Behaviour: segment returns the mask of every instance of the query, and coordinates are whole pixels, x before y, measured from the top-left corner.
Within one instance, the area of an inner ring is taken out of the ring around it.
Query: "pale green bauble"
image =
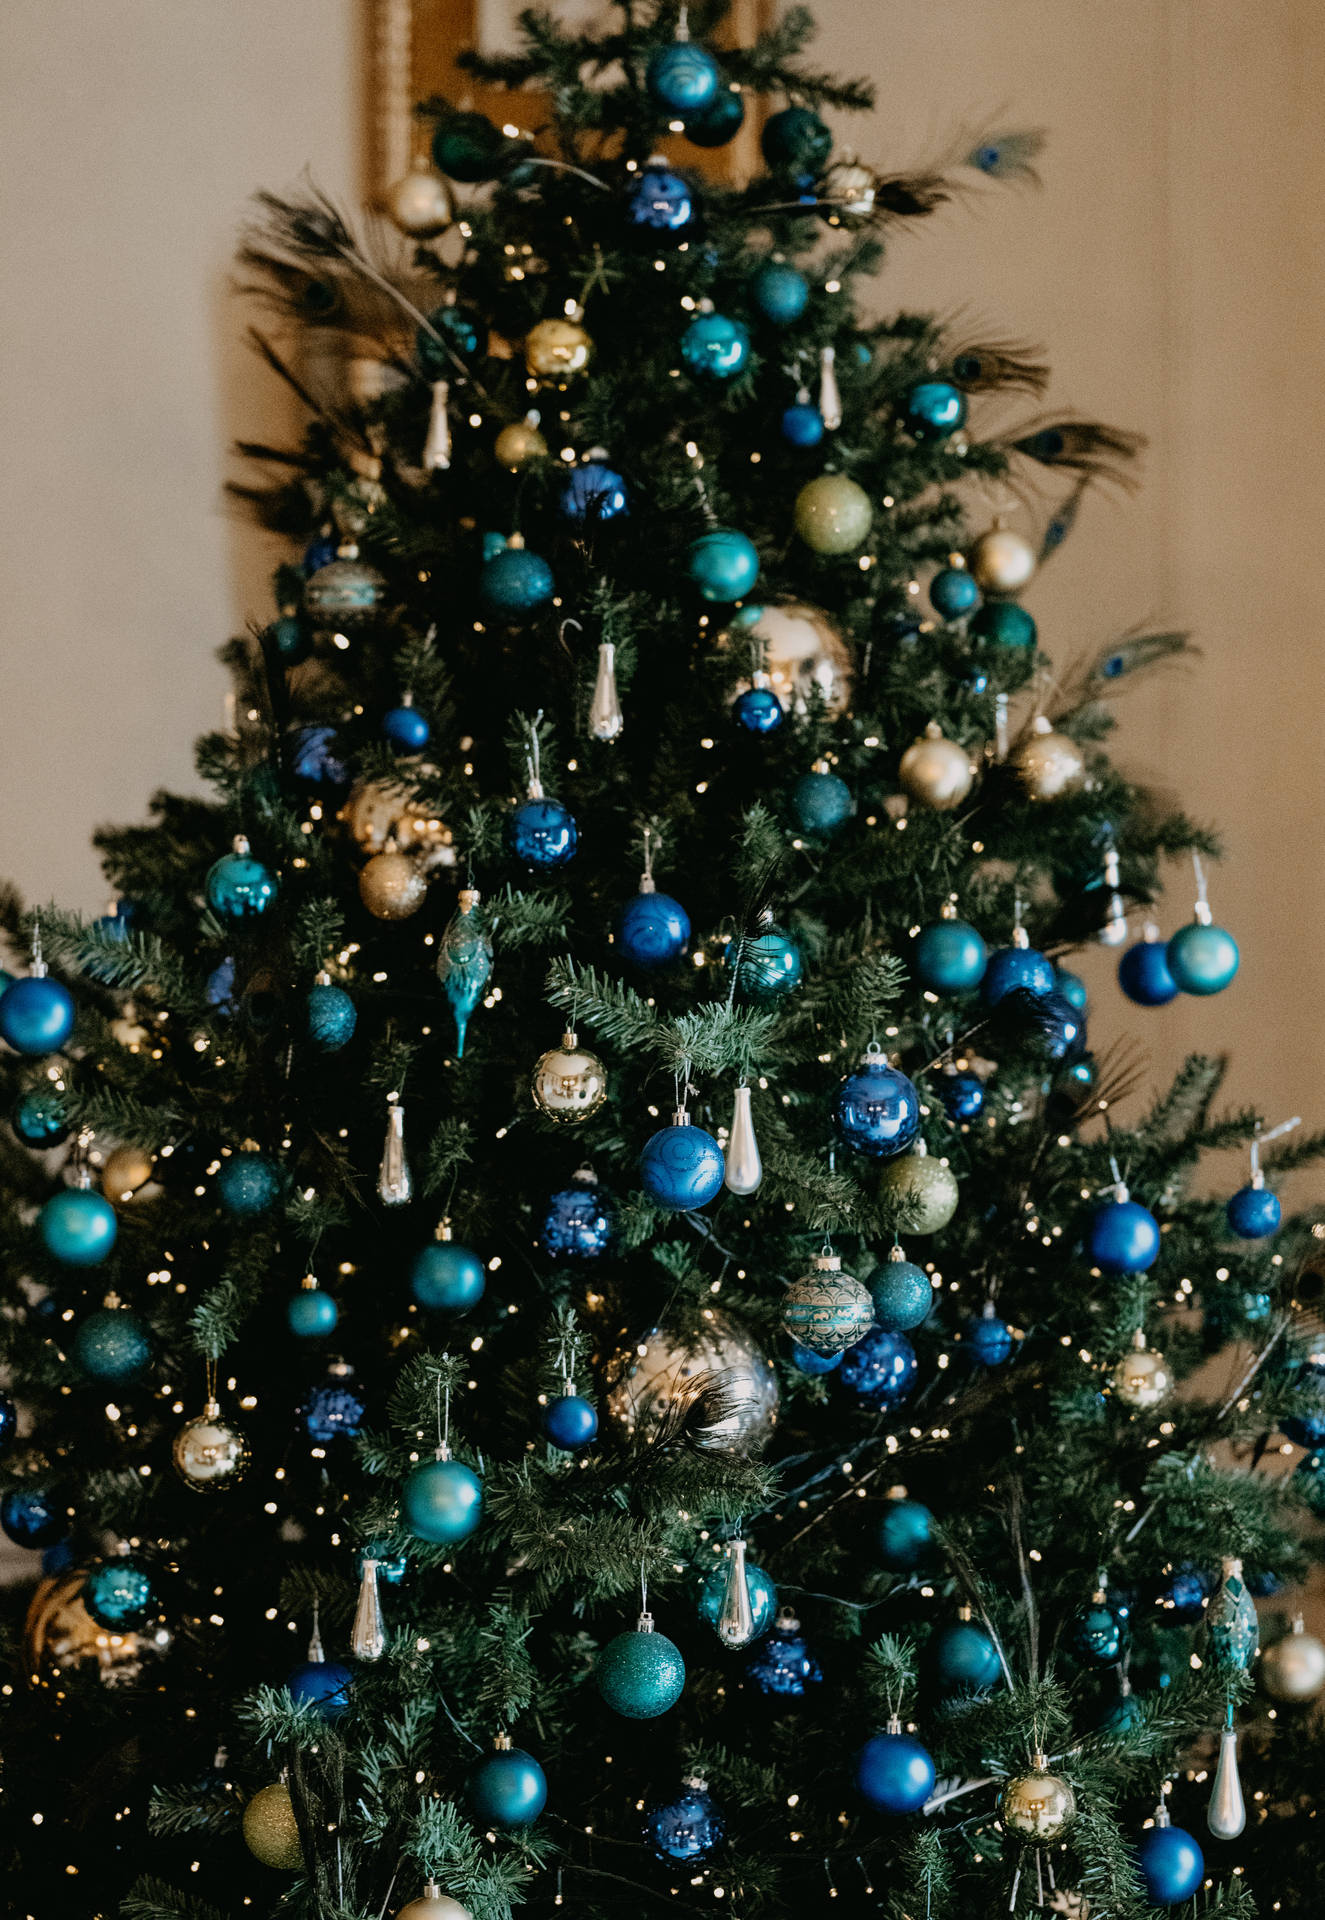
[[[868,535],[872,524],[873,510],[869,497],[862,487],[845,475],[829,473],[810,480],[800,491],[795,502],[795,527],[802,540],[814,551],[826,555],[842,555],[855,551]]]
[[[927,1154],[922,1147],[918,1150],[898,1156],[886,1164],[880,1176],[880,1195],[888,1202],[896,1205],[898,1230],[909,1234],[926,1235],[937,1233],[947,1226],[956,1211],[959,1195],[958,1183],[951,1170],[938,1159]]]

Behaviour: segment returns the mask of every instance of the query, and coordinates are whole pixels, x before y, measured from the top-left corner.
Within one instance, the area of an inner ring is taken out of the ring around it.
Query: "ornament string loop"
[[[1286,1135],[1302,1124],[1300,1116],[1294,1116],[1268,1132],[1263,1132],[1258,1122],[1255,1135],[1250,1144],[1251,1185],[1258,1190],[1264,1186],[1264,1175],[1260,1162],[1260,1149]]]

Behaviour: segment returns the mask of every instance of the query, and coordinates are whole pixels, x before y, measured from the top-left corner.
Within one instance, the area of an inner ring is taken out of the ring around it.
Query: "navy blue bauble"
[[[737,724],[750,733],[762,735],[775,731],[783,724],[785,713],[781,702],[771,687],[756,686],[743,691],[734,701],[732,711]]]
[[[1233,1195],[1227,1204],[1226,1217],[1230,1230],[1240,1238],[1252,1240],[1266,1237],[1276,1231],[1282,1218],[1281,1202],[1269,1188],[1248,1185]]]
[[[410,1288],[416,1302],[427,1310],[452,1315],[469,1312],[483,1298],[486,1282],[483,1262],[471,1249],[456,1242],[443,1239],[426,1244],[415,1257],[410,1270]]]
[[[427,744],[431,736],[431,726],[425,715],[411,704],[405,703],[387,710],[382,719],[382,733],[387,742],[402,752],[413,753],[421,751]]]
[[[630,964],[646,971],[666,966],[686,952],[691,938],[691,924],[685,909],[673,897],[657,891],[641,891],[628,900],[618,917],[616,929],[617,944]]]
[[[718,92],[720,77],[717,62],[703,46],[687,39],[680,39],[657,47],[650,54],[645,73],[646,88],[653,101],[668,112],[678,115],[702,110],[713,101]]]
[[[1175,1906],[1191,1898],[1201,1886],[1205,1870],[1203,1852],[1191,1834],[1182,1828],[1169,1825],[1154,1827],[1143,1832],[1138,1845],[1138,1864],[1149,1899],[1157,1906]]]
[[[48,1253],[61,1264],[77,1267],[94,1266],[106,1259],[116,1243],[118,1224],[113,1207],[100,1195],[83,1188],[63,1189],[44,1204],[37,1217],[38,1234]]]
[[[732,940],[726,951],[726,964],[735,969],[737,998],[757,1004],[770,1004],[793,991],[802,979],[803,965],[799,947],[786,930],[774,924],[766,924],[752,937]]]
[[[415,1536],[433,1544],[454,1545],[469,1537],[479,1525],[482,1512],[482,1485],[475,1473],[458,1459],[442,1458],[413,1467],[402,1487],[401,1504],[404,1523]]]
[[[712,1134],[679,1118],[671,1125],[657,1130],[646,1143],[640,1158],[640,1180],[647,1194],[658,1205],[668,1211],[689,1211],[705,1206],[721,1192],[726,1169],[723,1151]]]
[[[58,982],[43,974],[13,979],[0,996],[0,1035],[15,1051],[30,1057],[43,1056],[61,1047],[71,1034],[74,1020],[74,1002],[68,990]]]
[[[285,614],[269,624],[266,630],[266,636],[281,662],[287,666],[298,664],[307,657],[311,647],[311,642],[301,621],[294,614]],[[335,558],[334,547],[329,558]]]
[[[531,870],[547,871],[562,868],[574,857],[578,842],[578,830],[574,817],[564,805],[549,797],[529,798],[516,806],[508,818],[506,829],[507,844],[513,855]]]
[[[311,725],[295,729],[290,742],[290,767],[294,778],[312,785],[345,786],[349,780],[349,769],[336,750],[337,728],[329,725]]]
[[[820,1354],[792,1339],[790,1344],[792,1364],[802,1373],[811,1377],[827,1373],[840,1367],[843,1353],[839,1352],[826,1355]]]
[[[715,312],[697,316],[686,329],[680,343],[681,357],[688,371],[697,378],[708,381],[723,382],[732,378],[744,368],[749,358],[750,340],[748,331],[741,321]]]
[[[756,1646],[747,1659],[746,1676],[761,1694],[776,1699],[791,1699],[803,1697],[807,1687],[822,1683],[822,1668],[801,1632],[800,1623],[788,1609],[782,1609],[772,1629]]]
[[[1055,990],[1055,970],[1052,963],[1041,953],[1029,947],[1010,946],[996,950],[990,955],[981,983],[982,998],[987,1006],[993,1007],[1009,993],[1020,988],[1040,997]]]
[[[354,1439],[360,1431],[365,1411],[365,1404],[358,1391],[351,1368],[345,1362],[335,1362],[331,1367],[325,1380],[310,1391],[301,1410],[304,1427],[310,1439],[321,1445],[329,1444],[339,1438]]]
[[[311,1705],[322,1720],[332,1722],[340,1719],[349,1707],[353,1673],[349,1667],[333,1661],[321,1660],[308,1660],[297,1665],[288,1676],[284,1687],[295,1705]]]
[[[1193,922],[1176,932],[1167,944],[1166,957],[1169,972],[1180,991],[1203,997],[1220,992],[1230,984],[1238,971],[1240,959],[1239,950],[1232,936],[1217,926]]]
[[[948,437],[965,423],[967,411],[966,399],[962,391],[948,382],[932,380],[919,383],[907,396],[903,411],[903,421],[907,430],[916,441],[937,442]]]
[[[307,578],[336,560],[339,548],[339,536],[329,529],[325,529],[311,540],[301,557],[301,569]]]
[[[208,872],[205,886],[206,900],[213,911],[226,919],[241,920],[256,918],[266,913],[277,896],[278,879],[266,865],[246,852],[233,851],[217,860]],[[5,1003],[0,1000],[0,1017]]]
[[[924,927],[916,937],[911,953],[911,965],[921,985],[933,992],[958,994],[971,991],[982,982],[988,963],[988,949],[978,930],[967,921],[955,918],[939,920]]]
[[[694,224],[696,210],[695,197],[689,182],[681,175],[664,166],[648,166],[632,179],[626,203],[626,214],[629,224],[643,235],[655,240],[660,236],[683,234]]]
[[[880,1563],[886,1570],[896,1573],[910,1573],[929,1563],[935,1550],[934,1516],[923,1503],[907,1498],[888,1500],[879,1519],[876,1538]]]
[[[336,1052],[342,1049],[353,1036],[357,1022],[357,1012],[353,999],[342,989],[330,983],[319,983],[310,988],[305,1001],[305,1015],[308,1037],[313,1044],[324,1052]]]
[[[561,515],[578,524],[596,524],[625,516],[629,512],[625,481],[622,476],[603,461],[591,460],[569,471],[561,487],[558,503]]]
[[[61,1098],[51,1087],[36,1087],[20,1095],[11,1113],[11,1125],[18,1138],[31,1148],[44,1149],[58,1145],[68,1134],[68,1121]]]
[[[996,1028],[1015,1045],[1028,1047],[1046,1061],[1065,1062],[1079,1060],[1086,1047],[1086,1025],[1083,1017],[1062,994],[1056,991],[1040,994],[1023,987],[1015,987],[998,1001]]]
[[[543,1810],[547,1797],[547,1781],[541,1765],[524,1750],[507,1745],[485,1757],[469,1774],[465,1787],[467,1798],[479,1824],[509,1831],[531,1825]]]
[[[15,1402],[8,1393],[0,1389],[0,1450],[6,1449],[16,1436],[18,1424],[18,1412]]]
[[[725,1839],[725,1821],[717,1804],[700,1781],[689,1781],[673,1800],[647,1808],[644,1820],[644,1839],[661,1861],[688,1864],[706,1859]]]
[[[971,612],[980,603],[980,591],[971,573],[965,568],[948,567],[935,574],[929,585],[929,598],[936,612],[945,620],[956,620]]]
[[[1121,1274],[1148,1270],[1158,1258],[1161,1243],[1158,1223],[1148,1210],[1130,1199],[1125,1201],[1113,1201],[1098,1209],[1092,1217],[1088,1230],[1087,1247],[1089,1258],[1105,1272]]]
[[[216,1176],[218,1195],[226,1211],[240,1218],[254,1217],[270,1209],[281,1195],[281,1171],[272,1159],[258,1151],[245,1149],[235,1153],[222,1161]]]
[[[610,1194],[602,1188],[589,1170],[583,1169],[573,1177],[572,1184],[551,1195],[544,1212],[539,1234],[539,1246],[549,1259],[596,1260],[613,1249],[616,1231],[616,1206]]]
[[[968,1319],[965,1329],[965,1342],[967,1349],[975,1361],[986,1366],[1000,1365],[1010,1357],[1014,1344],[1013,1335],[1007,1323],[997,1315],[982,1314]]]
[[[809,282],[796,268],[784,262],[769,260],[759,267],[749,281],[749,292],[753,305],[763,318],[778,326],[790,325],[804,314],[809,298]]]
[[[96,1381],[115,1384],[126,1384],[139,1378],[151,1359],[151,1345],[147,1328],[137,1315],[124,1308],[101,1308],[89,1315],[78,1327],[72,1345],[73,1356],[85,1374]]]
[[[950,1119],[958,1123],[969,1123],[979,1117],[985,1105],[985,1088],[978,1076],[970,1072],[943,1073],[936,1083],[938,1096]]]
[[[704,148],[714,148],[727,144],[740,131],[745,119],[744,100],[738,87],[721,86],[708,106],[684,116],[685,136],[694,144]]]
[[[901,1731],[874,1734],[864,1744],[856,1756],[854,1777],[857,1790],[865,1801],[878,1811],[895,1816],[918,1812],[933,1790],[936,1778],[934,1762],[928,1752],[918,1741]]]
[[[730,528],[715,528],[693,540],[688,550],[687,567],[689,577],[703,599],[712,603],[728,604],[741,599],[750,592],[759,577],[760,565],[758,551],[745,534]]]
[[[914,1084],[879,1053],[867,1053],[852,1072],[841,1081],[834,1105],[834,1119],[840,1139],[854,1150],[877,1159],[891,1159],[911,1146],[920,1131],[920,1099]]]
[[[780,419],[780,432],[788,444],[800,448],[811,448],[820,444],[824,437],[826,427],[822,411],[809,401],[796,401],[785,408]]]
[[[928,1274],[914,1262],[898,1257],[891,1257],[876,1267],[866,1282],[874,1302],[876,1326],[890,1332],[909,1332],[927,1319],[933,1305],[934,1291]]]
[[[804,107],[790,106],[770,116],[761,132],[761,148],[765,161],[771,169],[785,172],[818,174],[832,150],[832,133],[819,115]]]
[[[565,1394],[549,1402],[544,1410],[541,1423],[544,1435],[552,1444],[566,1451],[575,1451],[590,1444],[598,1434],[598,1416],[593,1404],[581,1395]]]
[[[831,835],[849,818],[854,809],[854,802],[847,784],[830,772],[813,771],[799,778],[792,792],[792,808],[798,823],[804,832],[825,836]]]
[[[976,1694],[989,1691],[1000,1679],[1001,1669],[996,1648],[988,1633],[973,1621],[959,1620],[940,1626],[930,1639],[926,1651],[926,1664],[929,1675],[943,1693]]]
[[[87,1575],[80,1594],[84,1607],[95,1623],[111,1633],[131,1633],[146,1625],[158,1612],[159,1604],[152,1580],[146,1568],[129,1556],[121,1556],[94,1566]]]
[[[898,1406],[907,1398],[913,1387],[918,1368],[915,1352],[905,1335],[874,1326],[855,1347],[844,1354],[839,1376],[843,1384],[870,1408],[882,1411]]]
[[[515,620],[536,613],[550,602],[555,592],[555,584],[551,569],[541,557],[522,547],[507,546],[487,559],[482,566],[479,581],[479,596],[483,611],[491,617]]]
[[[1037,636],[1035,620],[1020,605],[1011,600],[988,601],[972,618],[968,632],[973,637],[1002,648],[1028,651],[1034,647]]]
[[[320,1287],[303,1288],[291,1298],[287,1305],[287,1323],[292,1333],[301,1338],[319,1338],[328,1336],[336,1327],[339,1317],[338,1306],[333,1296]]]
[[[1180,989],[1169,971],[1166,947],[1163,942],[1142,940],[1127,949],[1119,960],[1117,972],[1120,986],[1125,995],[1136,1004],[1148,1007],[1166,1005],[1176,997]]]
[[[1103,1601],[1093,1600],[1077,1611],[1069,1624],[1067,1638],[1071,1652],[1082,1665],[1089,1668],[1101,1668],[1117,1664],[1127,1646],[1128,1632],[1126,1615]]]
[[[1074,1010],[1084,1016],[1088,1010],[1088,993],[1085,983],[1080,976],[1065,968],[1057,967],[1055,971],[1055,989],[1068,1003]]]
[[[1190,1561],[1183,1561],[1177,1566],[1166,1569],[1157,1586],[1155,1600],[1165,1622],[1180,1625],[1194,1624],[1202,1618],[1207,1602],[1217,1581],[1212,1573]]]
[[[0,1499],[0,1527],[13,1542],[21,1547],[37,1549],[49,1546],[62,1538],[68,1523],[63,1509],[46,1490],[24,1486],[8,1489]]]
[[[428,315],[429,328],[420,327],[416,333],[416,356],[421,370],[429,381],[452,378],[456,375],[456,358],[472,364],[486,353],[488,342],[488,329],[481,316],[469,308],[453,302],[440,305]],[[434,334],[440,334],[445,345],[434,338]]]

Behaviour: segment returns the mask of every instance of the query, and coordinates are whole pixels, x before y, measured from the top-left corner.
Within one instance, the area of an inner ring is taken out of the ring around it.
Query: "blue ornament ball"
[[[1150,1007],[1166,1005],[1178,996],[1179,988],[1169,970],[1166,945],[1159,941],[1142,940],[1129,947],[1119,960],[1117,974],[1120,987],[1128,999],[1141,1006]]]
[[[705,1206],[721,1192],[725,1175],[725,1159],[717,1140],[704,1129],[680,1120],[655,1132],[644,1146],[640,1161],[641,1182],[648,1196],[667,1211],[689,1211]]]
[[[336,746],[337,728],[326,725],[312,725],[296,729],[290,739],[290,767],[294,778],[309,784],[342,787],[349,783],[349,771]]]
[[[241,920],[256,918],[266,913],[278,893],[278,879],[265,864],[247,852],[232,851],[216,861],[208,872],[205,885],[206,899],[212,910],[226,919]]]
[[[848,1146],[875,1159],[890,1159],[905,1151],[915,1141],[920,1129],[920,1099],[914,1084],[879,1053],[866,1053],[855,1069],[840,1082],[833,1113],[839,1137]]]
[[[645,75],[646,88],[654,103],[675,115],[697,112],[709,106],[718,93],[720,76],[717,62],[703,46],[687,39],[655,47],[649,58]]]
[[[790,1343],[790,1355],[792,1363],[800,1372],[809,1377],[825,1374],[838,1368],[842,1359],[842,1351],[826,1355],[817,1353],[793,1339]]]
[[[84,1607],[95,1623],[110,1632],[129,1633],[144,1626],[157,1614],[159,1602],[150,1574],[141,1564],[127,1555],[99,1563],[89,1571],[80,1593]]]
[[[598,1433],[598,1417],[594,1405],[580,1394],[565,1394],[551,1401],[543,1411],[541,1424],[545,1438],[563,1451],[575,1451],[591,1444]]]
[[[725,1821],[717,1804],[704,1785],[697,1781],[689,1781],[675,1799],[647,1808],[644,1820],[644,1838],[660,1861],[692,1865],[710,1856],[725,1838]]]
[[[1169,973],[1180,991],[1203,997],[1220,992],[1232,982],[1238,970],[1240,958],[1238,947],[1232,936],[1220,927],[1194,922],[1178,930],[1169,941],[1165,950]]]
[[[730,528],[715,528],[693,540],[688,550],[687,565],[689,577],[703,599],[711,603],[729,604],[743,598],[754,586],[759,576],[760,562],[757,550],[745,534]]]
[[[1041,953],[1029,947],[1011,946],[995,950],[990,956],[980,985],[985,1005],[992,1007],[1014,990],[1024,989],[1038,998],[1055,991],[1055,970],[1053,964]]]
[[[973,611],[980,602],[980,590],[968,569],[948,567],[935,574],[928,589],[931,603],[938,614],[945,620],[956,620]]]
[[[113,1208],[102,1196],[87,1189],[63,1189],[44,1204],[37,1217],[38,1234],[48,1253],[61,1264],[77,1267],[95,1266],[106,1259],[115,1245],[118,1232],[118,1222]]]
[[[780,728],[785,718],[785,712],[780,700],[771,687],[754,686],[739,694],[733,704],[732,712],[737,724],[746,731],[756,735],[765,735]]]
[[[770,116],[761,133],[761,150],[768,167],[779,171],[814,174],[821,169],[831,152],[832,132],[818,114],[805,107],[790,106]]]
[[[671,1709],[684,1689],[686,1670],[681,1652],[670,1639],[660,1633],[640,1629],[620,1633],[600,1651],[594,1677],[601,1697],[612,1710],[630,1719],[652,1719]]]
[[[954,918],[935,921],[924,927],[916,938],[912,950],[912,966],[921,985],[933,992],[958,994],[972,991],[983,979],[989,959],[986,943],[976,928],[966,921]]]
[[[325,1379],[310,1391],[300,1411],[307,1436],[317,1445],[327,1445],[340,1438],[353,1439],[360,1433],[366,1407],[354,1379],[353,1370],[342,1360],[332,1364]]]
[[[13,979],[0,996],[0,1035],[15,1051],[30,1057],[39,1057],[57,1050],[69,1037],[74,1023],[74,1002],[66,987],[47,976],[38,975]]]
[[[1294,1365],[1289,1373],[1290,1380],[1305,1391],[1306,1397],[1301,1401],[1297,1412],[1280,1414],[1279,1428],[1294,1444],[1313,1450],[1325,1443],[1325,1362],[1313,1356]]]
[[[458,1242],[442,1239],[426,1244],[415,1257],[410,1270],[410,1288],[415,1301],[426,1310],[454,1316],[466,1313],[478,1304],[485,1292],[486,1278],[483,1262],[475,1252]]]
[[[750,350],[750,336],[743,323],[726,315],[711,313],[700,315],[691,322],[682,336],[680,345],[681,357],[688,371],[697,378],[708,381],[725,382],[740,373],[748,361]]]
[[[99,1382],[126,1384],[140,1377],[151,1357],[151,1345],[147,1328],[138,1316],[123,1308],[102,1308],[89,1315],[79,1326],[73,1341],[73,1356],[85,1374]]]
[[[643,236],[656,241],[657,237],[684,233],[694,222],[696,210],[694,193],[688,181],[681,175],[664,166],[649,166],[633,177],[626,203],[627,221]]]
[[[286,1318],[291,1332],[299,1338],[324,1338],[336,1329],[339,1317],[338,1305],[333,1296],[321,1287],[300,1289],[287,1303]]]
[[[479,596],[482,609],[489,617],[516,620],[538,612],[552,600],[555,590],[554,578],[550,567],[541,557],[524,548],[508,545],[484,561],[479,577]]]
[[[546,1804],[547,1782],[543,1769],[531,1755],[519,1748],[508,1746],[484,1757],[469,1774],[465,1787],[467,1798],[480,1825],[497,1827],[507,1831],[527,1826],[536,1820]]]
[[[1138,1863],[1148,1898],[1157,1906],[1179,1905],[1192,1897],[1200,1888],[1205,1872],[1204,1856],[1199,1845],[1190,1833],[1178,1826],[1154,1826],[1144,1832],[1138,1844]]]
[[[1227,1204],[1226,1217],[1230,1230],[1240,1238],[1251,1240],[1267,1237],[1276,1231],[1282,1218],[1281,1202],[1269,1188],[1248,1185],[1233,1195]]]
[[[684,133],[693,144],[705,148],[714,148],[727,144],[740,131],[745,119],[745,106],[739,87],[729,85],[720,88],[708,105],[684,116]]]
[[[937,1083],[938,1096],[949,1118],[958,1123],[969,1123],[979,1117],[985,1105],[985,1091],[983,1083],[975,1073],[964,1071],[942,1074]]]
[[[1088,1010],[1088,992],[1084,981],[1076,973],[1058,966],[1055,971],[1055,991],[1078,1013],[1084,1016]]]
[[[539,1247],[548,1259],[595,1260],[610,1252],[615,1243],[617,1211],[614,1200],[587,1169],[573,1176],[572,1184],[551,1195],[544,1212],[539,1233]]]
[[[233,1014],[236,1008],[235,989],[236,970],[234,958],[227,956],[209,974],[205,987],[205,996],[208,1006],[225,1017]]]
[[[886,1732],[873,1735],[864,1744],[856,1756],[854,1777],[857,1791],[870,1806],[883,1813],[899,1816],[918,1812],[934,1789],[936,1776],[934,1763],[926,1748],[904,1732]]]
[[[403,703],[386,711],[382,721],[382,734],[389,744],[404,752],[413,753],[421,751],[428,743],[431,736],[431,726],[426,716],[411,704]]]
[[[888,1500],[879,1521],[876,1536],[880,1563],[886,1570],[896,1573],[908,1573],[928,1564],[935,1549],[934,1516],[923,1503],[907,1498]]]
[[[1001,1672],[997,1651],[989,1634],[974,1622],[959,1620],[940,1626],[931,1638],[926,1651],[926,1662],[931,1677],[943,1693],[976,1694],[989,1691],[998,1682]]]
[[[773,1627],[756,1646],[747,1658],[746,1675],[761,1694],[779,1700],[802,1698],[807,1687],[822,1683],[822,1668],[801,1631],[800,1623],[789,1609],[782,1609]]]
[[[269,1210],[279,1198],[282,1183],[279,1167],[266,1155],[254,1150],[245,1149],[232,1154],[222,1161],[216,1176],[218,1195],[225,1210],[238,1218],[254,1217]]]
[[[854,809],[853,797],[846,783],[832,773],[813,771],[799,778],[792,792],[792,809],[803,832],[824,836],[831,835],[850,817]]]
[[[1008,1324],[998,1315],[982,1314],[968,1319],[965,1330],[967,1349],[977,1363],[987,1366],[996,1366],[1007,1360],[1013,1351],[1014,1339]]]
[[[1166,1623],[1181,1625],[1194,1624],[1204,1616],[1206,1604],[1215,1586],[1215,1575],[1191,1561],[1183,1561],[1175,1567],[1166,1568],[1156,1585],[1155,1602]]]
[[[621,910],[616,923],[616,939],[624,956],[633,966],[650,971],[667,966],[686,952],[691,938],[691,923],[683,906],[671,896],[657,891],[642,891],[633,896]]]
[[[745,1566],[746,1586],[750,1604],[753,1627],[753,1638],[763,1634],[772,1624],[777,1608],[776,1587],[764,1569],[747,1560]],[[726,1558],[716,1561],[701,1579],[698,1601],[699,1616],[708,1625],[717,1630],[725,1597],[729,1570]]]
[[[339,1720],[348,1709],[354,1675],[350,1667],[326,1659],[301,1662],[291,1671],[285,1682],[286,1691],[295,1705],[311,1705],[321,1719],[328,1722]]]
[[[1089,1258],[1105,1272],[1118,1274],[1147,1271],[1158,1258],[1161,1243],[1158,1223],[1147,1209],[1130,1200],[1113,1201],[1098,1209],[1092,1217],[1088,1230],[1087,1247]]]
[[[328,528],[314,537],[305,549],[300,562],[302,572],[308,577],[335,561],[339,547],[339,536]]]
[[[785,408],[780,419],[780,433],[789,445],[804,449],[813,448],[822,442],[826,429],[823,414],[817,405],[807,401],[796,401]]]
[[[47,1547],[62,1539],[68,1523],[64,1511],[47,1490],[23,1486],[8,1489],[0,1498],[0,1528],[18,1546],[34,1549]]]
[[[547,871],[556,870],[568,864],[575,854],[578,842],[578,826],[569,809],[554,799],[541,797],[528,799],[516,806],[508,818],[506,829],[507,844],[512,854],[531,870]]]
[[[1128,1637],[1126,1617],[1106,1602],[1092,1600],[1077,1611],[1070,1622],[1067,1636],[1070,1649],[1077,1660],[1086,1668],[1102,1668],[1117,1664],[1125,1650]]]
[[[357,1011],[353,999],[342,989],[330,983],[317,983],[309,990],[305,1002],[305,1015],[308,1037],[316,1047],[325,1052],[337,1052],[347,1045],[354,1033],[357,1022]]]
[[[1030,614],[1016,602],[1005,600],[988,601],[973,615],[968,631],[972,637],[1011,651],[1028,651],[1035,646],[1037,635],[1036,623]]]
[[[569,471],[562,485],[558,503],[562,516],[576,523],[594,525],[627,516],[629,511],[625,481],[621,475],[601,460],[591,460]]]
[[[876,1325],[889,1332],[908,1332],[919,1326],[928,1318],[934,1299],[934,1291],[928,1274],[914,1262],[902,1258],[894,1256],[880,1264],[866,1282],[874,1302]]]
[[[809,298],[809,284],[805,276],[794,267],[784,262],[769,260],[759,267],[748,282],[752,303],[763,318],[778,326],[790,325],[804,314]]]
[[[11,1124],[15,1133],[23,1143],[36,1149],[46,1149],[60,1144],[69,1132],[68,1121],[62,1101],[53,1088],[36,1087],[20,1095],[11,1113]]]
[[[482,1507],[482,1487],[478,1478],[466,1464],[452,1458],[423,1463],[411,1471],[403,1483],[401,1502],[404,1524],[415,1537],[436,1544],[456,1544],[471,1536],[480,1522]]]
[[[932,380],[919,383],[908,395],[903,410],[903,421],[908,432],[918,441],[937,442],[947,438],[964,424],[967,416],[967,402],[962,391],[947,381]]]
[[[799,947],[786,930],[772,923],[761,926],[760,932],[748,938],[734,940],[726,950],[726,964],[735,969],[737,998],[757,1004],[770,1004],[794,990],[802,978],[803,964]]]
[[[17,1434],[18,1422],[18,1410],[13,1398],[0,1388],[0,1450],[7,1448]]]
[[[905,1335],[876,1326],[844,1354],[839,1374],[842,1383],[869,1407],[882,1411],[898,1406],[907,1398],[914,1384],[919,1365],[913,1348]]]

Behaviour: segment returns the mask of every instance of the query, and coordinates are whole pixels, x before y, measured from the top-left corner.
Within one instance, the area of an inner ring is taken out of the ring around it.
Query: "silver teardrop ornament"
[[[752,1195],[761,1184],[763,1173],[762,1162],[754,1130],[751,1105],[751,1089],[745,1084],[735,1089],[733,1113],[726,1150],[726,1170],[724,1183],[728,1190],[738,1195]]]
[[[842,406],[835,368],[835,348],[826,345],[821,351],[819,397],[819,408],[826,430],[836,431],[842,424]]]
[[[407,1204],[411,1200],[413,1192],[412,1178],[405,1150],[403,1105],[394,1101],[389,1108],[388,1124],[378,1176],[378,1195],[383,1204],[390,1206]]]
[[[746,1573],[745,1559],[746,1543],[738,1537],[728,1544],[727,1577],[716,1627],[718,1638],[726,1648],[738,1648],[748,1644],[756,1637]]]
[[[589,731],[592,738],[605,742],[614,741],[621,733],[625,724],[615,677],[615,648],[613,643],[604,642],[599,645],[597,673],[589,714]]]
[[[360,1589],[350,1640],[351,1650],[358,1659],[373,1661],[381,1658],[385,1650],[386,1636],[378,1583],[378,1562],[371,1558],[364,1558]]]
[[[432,387],[432,402],[428,429],[422,456],[422,466],[429,471],[450,469],[451,461],[451,439],[448,408],[449,398],[449,383],[445,380],[436,380]]]
[[[1208,1830],[1218,1839],[1233,1840],[1242,1833],[1246,1824],[1245,1802],[1238,1769],[1236,1729],[1227,1726],[1221,1733],[1219,1755],[1207,1817]]]

